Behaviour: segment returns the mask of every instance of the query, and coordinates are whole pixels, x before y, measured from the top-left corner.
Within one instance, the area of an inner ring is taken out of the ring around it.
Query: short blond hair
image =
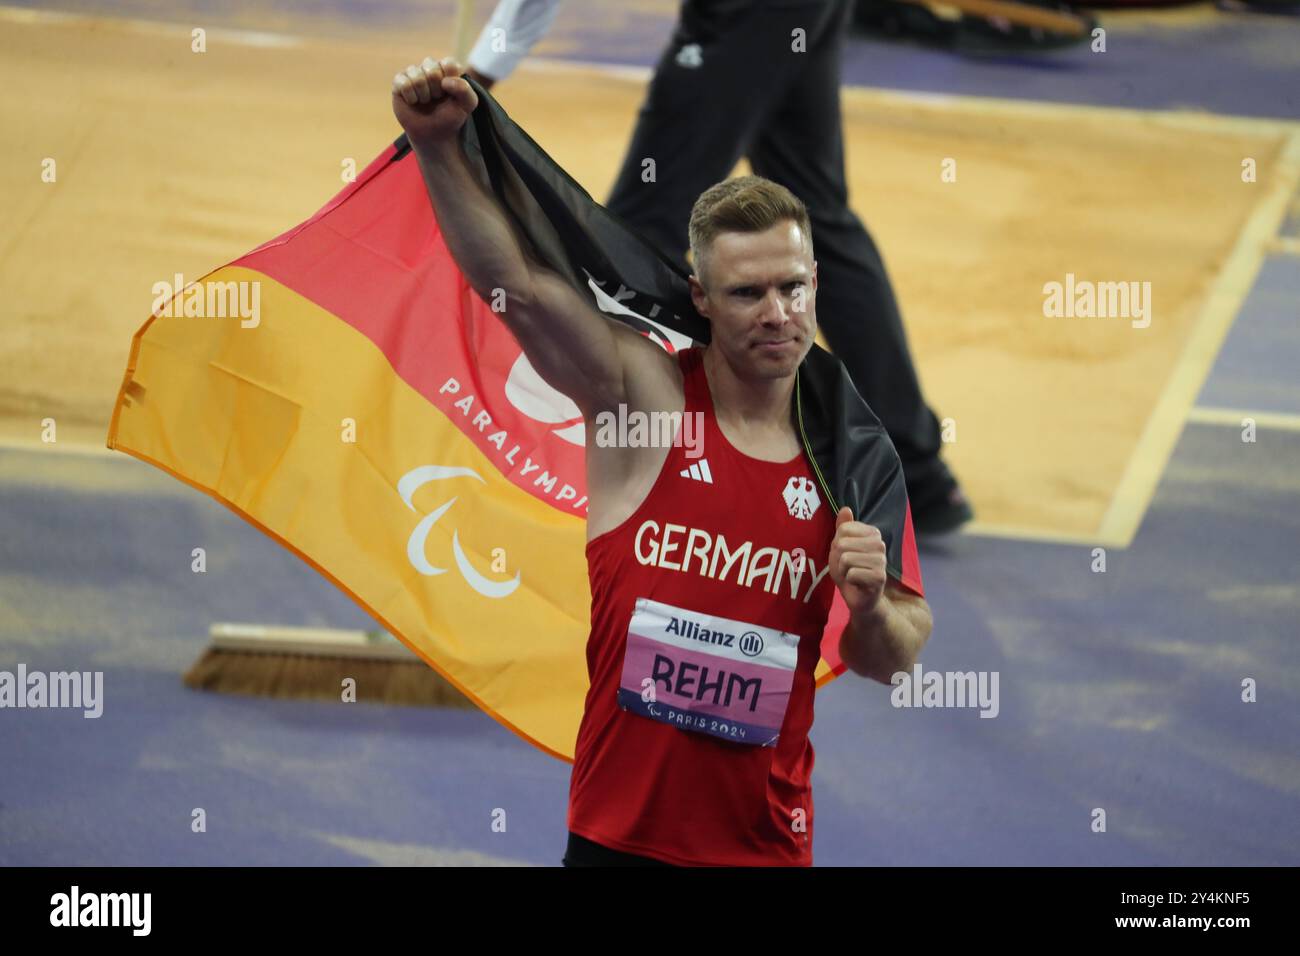
[[[792,221],[799,226],[811,253],[812,243],[811,223],[804,203],[782,185],[757,175],[746,175],[722,181],[708,188],[696,200],[689,219],[688,234],[693,266],[701,284],[705,284],[705,258],[714,239],[721,233],[730,232],[752,233],[764,231],[784,221]]]

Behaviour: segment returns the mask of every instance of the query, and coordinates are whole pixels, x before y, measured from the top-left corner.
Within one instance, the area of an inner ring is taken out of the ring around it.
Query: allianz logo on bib
[[[737,634],[702,627],[698,622],[672,617],[664,632],[689,639],[729,648],[735,647],[748,657],[756,657],[762,654],[764,643],[761,635],[754,631],[747,631],[737,639]]]

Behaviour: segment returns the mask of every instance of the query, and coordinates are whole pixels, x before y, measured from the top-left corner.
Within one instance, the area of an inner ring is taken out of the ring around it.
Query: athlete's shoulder
[[[647,410],[680,410],[684,402],[687,371],[679,352],[672,353],[639,331],[623,326],[616,335],[624,377],[624,389],[629,407]]]

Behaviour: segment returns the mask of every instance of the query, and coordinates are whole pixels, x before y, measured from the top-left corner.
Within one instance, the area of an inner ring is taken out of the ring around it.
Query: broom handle
[[[383,632],[354,629],[338,629],[314,627],[248,624],[225,622],[213,622],[209,628],[209,638],[226,638],[271,639],[287,637],[293,639],[332,641],[356,641],[377,640]]]
[[[218,650],[339,657],[354,657],[385,660],[416,660],[406,646],[383,631],[371,631],[215,622],[209,626],[210,647]]]
[[[901,0],[914,5],[928,6],[932,3],[954,7],[965,13],[983,17],[1001,17],[1017,25],[1047,29],[1073,36],[1083,36],[1087,29],[1087,22],[1076,15],[1043,9],[1007,0]]]

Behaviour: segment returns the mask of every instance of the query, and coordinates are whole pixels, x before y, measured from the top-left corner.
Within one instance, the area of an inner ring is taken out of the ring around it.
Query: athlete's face
[[[816,266],[806,234],[791,220],[757,233],[722,233],[715,237],[704,258],[704,286],[697,275],[691,278],[692,298],[697,311],[710,321],[712,341],[740,377],[754,379],[774,379],[792,376],[812,346],[816,332],[815,302]]]

